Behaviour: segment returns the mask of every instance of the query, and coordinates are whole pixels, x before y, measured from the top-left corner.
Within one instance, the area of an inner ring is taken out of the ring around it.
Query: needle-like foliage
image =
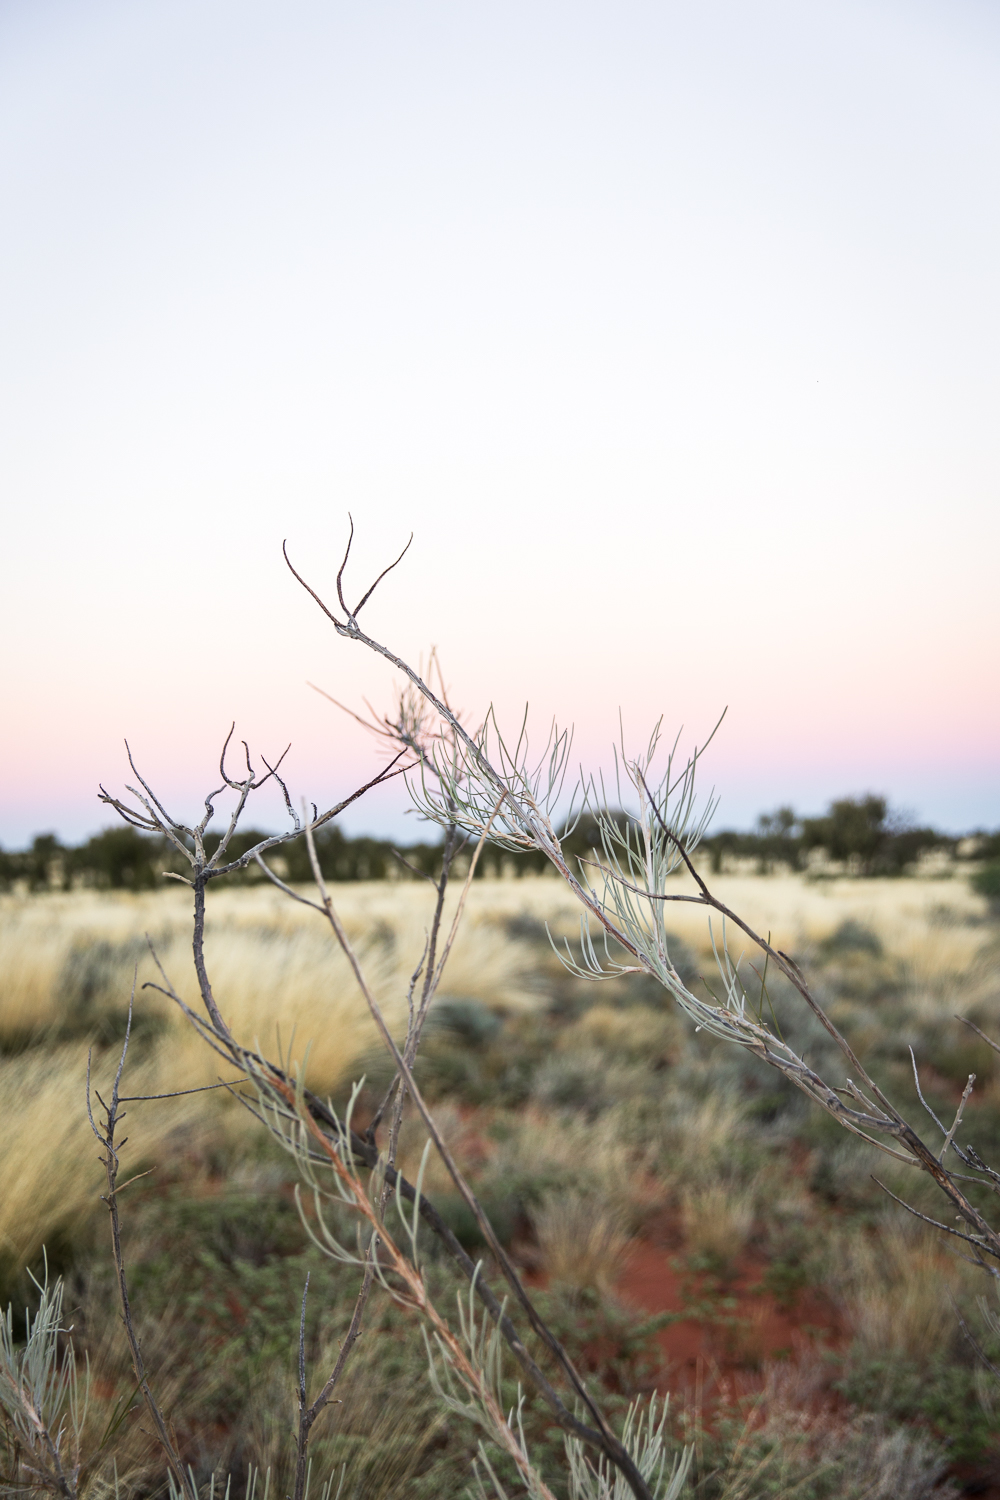
[[[12,1305],[0,1317],[0,1402],[6,1419],[8,1455],[14,1469],[23,1468],[30,1486],[75,1500],[81,1468],[81,1438],[87,1413],[90,1379],[88,1362],[81,1378],[70,1334],[63,1321],[64,1284],[60,1276],[50,1283],[47,1268],[43,1281],[35,1283],[40,1297],[35,1315],[25,1310],[25,1343],[20,1347],[16,1344]],[[10,1471],[0,1482],[0,1492],[15,1493],[24,1487]]]

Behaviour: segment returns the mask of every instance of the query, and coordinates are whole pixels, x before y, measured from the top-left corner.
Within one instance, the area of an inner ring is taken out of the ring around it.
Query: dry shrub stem
[[[103,1134],[94,1121],[91,1102],[91,1057],[88,1052],[87,1087],[87,1113],[95,1136],[105,1152],[102,1162],[106,1170],[108,1193],[102,1198],[109,1210],[113,1254],[123,1322],[138,1389],[141,1393],[161,1447],[182,1494],[187,1494],[191,1500],[198,1500],[197,1488],[184,1466],[163,1416],[149,1386],[139,1342],[134,1327],[122,1247],[118,1195],[128,1183],[118,1184],[119,1153],[126,1140],[115,1143],[115,1130],[125,1111],[119,1111],[120,1098],[119,1089],[129,1047],[135,992],[134,977],[122,1050],[108,1104],[93,1090],[105,1115]]]
[[[349,1327],[341,1346],[334,1368],[322,1389],[312,1404],[307,1407],[305,1348],[305,1325],[309,1278],[307,1274],[302,1300],[299,1337],[298,1400],[299,1419],[296,1444],[296,1458],[293,1500],[303,1500],[308,1478],[308,1444],[312,1428],[321,1411],[333,1401],[333,1392],[348,1361],[350,1354],[362,1331],[362,1320],[374,1281],[374,1235],[369,1245],[362,1281]]]

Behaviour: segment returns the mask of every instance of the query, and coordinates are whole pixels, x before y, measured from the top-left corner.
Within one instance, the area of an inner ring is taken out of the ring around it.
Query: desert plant
[[[70,1332],[63,1324],[64,1285],[61,1276],[50,1283],[46,1265],[45,1279],[36,1285],[40,1297],[34,1317],[26,1311],[26,1339],[20,1348],[15,1341],[12,1306],[0,1318],[0,1405],[4,1418],[7,1462],[0,1486],[7,1493],[25,1489],[57,1494],[64,1500],[76,1500],[82,1463],[81,1443],[90,1389],[89,1366],[80,1378]]]
[[[530,1216],[548,1274],[553,1284],[562,1283],[572,1287],[591,1287],[605,1291],[621,1271],[629,1240],[624,1215],[621,1210],[574,1191],[547,1194]]]
[[[957,1138],[974,1079],[970,1076],[952,1126],[944,1127],[926,1105],[914,1067],[917,1094],[944,1137],[934,1152],[867,1071],[813,993],[798,965],[714,895],[691,858],[713,809],[696,803],[695,780],[701,749],[682,765],[671,750],[663,774],[653,778],[659,725],[641,756],[620,755],[614,798],[592,779],[579,789],[596,835],[591,855],[573,859],[563,844],[574,819],[553,822],[567,771],[570,736],[554,731],[539,761],[531,761],[526,735],[508,747],[491,712],[478,732],[467,729],[446,698],[403,660],[362,631],[357,617],[380,579],[351,610],[342,587],[350,546],[337,576],[338,614],[299,577],[341,636],[383,656],[409,679],[395,713],[371,725],[393,751],[393,760],[369,785],[405,773],[416,805],[444,834],[431,926],[408,985],[406,1040],[397,1043],[327,889],[314,835],[367,786],[325,813],[296,812],[277,763],[258,779],[246,751],[246,777],[227,774],[223,747],[220,791],[209,794],[201,823],[185,826],[171,817],[141,775],[128,803],[102,790],[102,799],[134,827],[166,839],[189,867],[194,910],[193,961],[204,1013],[188,1008],[164,970],[155,988],[180,1007],[204,1042],[254,1086],[255,1110],[292,1151],[312,1195],[320,1241],[334,1256],[350,1255],[334,1229],[324,1228],[325,1180],[367,1225],[367,1244],[358,1250],[358,1326],[373,1285],[412,1310],[425,1330],[441,1395],[478,1422],[515,1468],[529,1494],[548,1494],[514,1413],[505,1416],[496,1391],[501,1338],[567,1435],[598,1455],[594,1469],[571,1447],[568,1460],[572,1485],[577,1459],[603,1496],[625,1483],[640,1500],[672,1492],[679,1473],[643,1472],[653,1447],[651,1414],[642,1449],[613,1432],[588,1386],[539,1312],[439,1129],[412,1072],[422,1032],[447,962],[481,853],[486,845],[546,859],[582,906],[579,958],[567,947],[563,958],[570,972],[588,981],[639,973],[663,988],[697,1028],[754,1054],[846,1128],[898,1162],[926,1173],[943,1193],[965,1228],[931,1221],[963,1243],[984,1270],[1000,1260],[1000,1236],[965,1187],[1000,1184],[1000,1175]],[[317,911],[344,954],[394,1067],[394,1078],[364,1132],[307,1089],[287,1059],[276,1064],[238,1038],[224,1019],[210,979],[205,950],[205,899],[209,883],[252,863],[283,892]],[[396,1165],[405,1099],[409,1098],[513,1297],[513,1306],[551,1357],[580,1414],[575,1415],[540,1368],[497,1295],[434,1207]],[[700,998],[673,958],[665,914],[669,902],[691,902],[722,921],[715,943],[722,997]],[[770,967],[797,993],[846,1061],[851,1074],[839,1085],[812,1068],[779,1029],[767,987]],[[457,1335],[429,1295],[420,1268],[417,1237],[421,1223],[433,1232],[468,1285]],[[230,855],[250,795],[273,777],[282,790],[292,827]],[[267,862],[268,853],[299,837],[305,840],[319,901],[294,890]],[[726,942],[731,928],[739,929],[763,955],[758,990],[748,988]],[[302,1375],[295,1500],[302,1500],[311,1419]],[[228,787],[237,801],[227,829],[213,850],[205,838],[217,797]],[[446,887],[458,856],[467,861],[457,912],[449,928],[443,921]],[[101,1138],[117,1172],[114,1095]],[[187,1482],[168,1433],[160,1437],[177,1485]],[[393,1203],[406,1232],[398,1244],[385,1220]],[[340,1360],[320,1393],[325,1402],[342,1366]],[[485,1448],[480,1456],[491,1484],[500,1491]],[[123,1300],[126,1286],[116,1235],[116,1257]],[[477,1323],[477,1301],[493,1327]],[[629,800],[638,809],[623,818],[620,809]],[[109,1205],[117,1202],[109,1165]],[[689,889],[678,889],[674,876],[688,877]],[[590,922],[601,930],[601,945],[595,945]],[[950,1151],[966,1170],[952,1169]]]

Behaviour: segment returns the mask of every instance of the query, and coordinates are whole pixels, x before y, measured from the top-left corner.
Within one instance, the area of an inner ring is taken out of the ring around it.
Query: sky
[[[453,699],[474,723],[490,705],[515,730],[525,709],[539,744],[553,719],[575,725],[574,756],[588,770],[607,764],[614,740],[638,750],[657,718],[690,749],[727,713],[703,764],[703,787],[721,798],[715,826],[744,826],[780,802],[816,813],[834,796],[877,790],[914,817],[953,830],[1000,824],[997,559],[1000,554],[1000,11],[986,0],[615,0],[369,3],[249,0],[1,0],[0,18],[0,493],[2,504],[0,845],[17,847],[44,829],[75,840],[110,822],[96,789],[130,781],[123,740],[178,818],[197,817],[231,721],[257,756],[284,748],[291,792],[329,805],[374,774],[379,747],[308,684],[352,706],[392,704],[393,671],[336,633],[284,567],[281,544],[318,590],[331,597],[352,513],[356,528],[347,586],[357,597],[413,533],[411,551],[364,609],[366,629],[408,660],[438,649]],[[346,829],[420,838],[399,783],[370,793],[345,816]],[[254,820],[272,827],[281,812],[264,794]]]

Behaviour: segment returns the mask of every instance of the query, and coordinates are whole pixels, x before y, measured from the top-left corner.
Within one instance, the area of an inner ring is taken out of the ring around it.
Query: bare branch
[[[873,1175],[872,1180],[891,1198],[913,1216],[923,1221],[941,1231],[970,1243],[980,1252],[984,1251],[989,1254],[996,1254],[992,1247],[972,1237],[926,1215],[919,1211],[896,1195],[883,1183]]]
[[[224,742],[220,756],[219,770],[220,774],[228,786],[238,789],[240,784],[230,779],[225,769],[225,754],[235,729],[235,721],[233,721],[229,731]]]
[[[410,538],[395,561],[382,571],[351,613],[352,620],[359,614],[361,609],[372,595],[382,579],[400,563],[411,545],[413,540],[413,533],[411,532]]]
[[[345,629],[340,620],[330,611],[321,598],[301,576],[292,564],[287,551],[287,539],[282,544],[282,550],[287,565],[295,578],[310,595],[332,622],[341,630]],[[345,552],[344,564],[346,564],[347,557]]]
[[[911,1045],[908,1049],[910,1053],[916,1091],[921,1104],[926,1112],[938,1127],[944,1136],[948,1136],[947,1128],[943,1125],[929,1105],[922,1094],[914,1052]]]
[[[432,876],[420,870],[409,861],[396,849],[392,848],[390,852],[397,861],[412,874],[416,877],[427,881],[437,889],[437,883]]]
[[[1000,1045],[992,1039],[967,1017],[956,1016],[957,1019],[973,1031],[995,1051],[1000,1052]]]
[[[121,1096],[120,1102],[145,1102],[185,1096],[208,1091],[216,1090],[221,1088],[230,1089],[232,1084],[224,1081],[215,1084],[151,1095],[129,1096]],[[232,1082],[242,1081],[237,1079]]]
[[[199,1500],[197,1488],[182,1462],[148,1383],[139,1343],[134,1327],[128,1289],[116,1195],[128,1184],[118,1185],[119,1153],[124,1142],[115,1145],[115,1128],[121,1117],[118,1108],[120,1101],[118,1090],[127,1055],[135,995],[135,978],[130,998],[124,1043],[109,1102],[105,1107],[105,1129],[102,1135],[94,1124],[90,1101],[90,1061],[88,1056],[88,1087],[87,1108],[90,1121],[105,1150],[104,1160],[108,1191],[103,1200],[109,1209],[112,1235],[112,1244],[122,1316],[138,1389],[141,1393],[164,1455],[182,1494],[186,1494],[190,1500]]]
[[[948,1149],[953,1143],[957,1130],[961,1123],[966,1104],[972,1092],[976,1078],[976,1074],[970,1074],[965,1087],[951,1127],[947,1134],[938,1160],[943,1162]]]
[[[351,613],[344,597],[342,582],[344,571],[348,561],[354,534],[354,526],[352,514],[348,513],[350,526],[350,531],[343,559],[337,574],[336,583],[338,598],[346,616],[350,619]]]

